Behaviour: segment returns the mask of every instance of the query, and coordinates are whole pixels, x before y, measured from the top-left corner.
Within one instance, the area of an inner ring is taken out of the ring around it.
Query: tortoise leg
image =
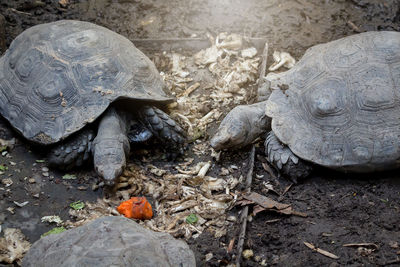
[[[91,148],[94,137],[94,132],[90,129],[85,129],[77,134],[70,137],[56,146],[51,149],[47,156],[47,160],[50,166],[65,170],[71,169],[75,167],[79,167],[81,166],[90,159]]]
[[[166,146],[171,148],[175,148],[179,147],[183,145],[185,140],[184,132],[181,127],[164,112],[157,108],[150,106],[144,106],[139,112],[139,117],[142,122],[151,132],[151,133],[161,141],[166,144]]]
[[[267,160],[277,169],[284,175],[289,177],[293,182],[297,183],[297,179],[306,177],[310,174],[312,170],[312,165],[298,158],[287,146],[282,144],[271,130],[267,135],[265,142],[265,152],[267,156]]]
[[[138,143],[140,143],[148,141],[153,135],[153,133],[141,123],[132,119],[131,123],[129,127],[128,134],[128,138],[131,144]]]
[[[126,155],[128,155],[130,150],[130,146],[127,135],[128,114],[116,111],[114,108],[109,108],[103,116],[98,127],[98,132],[93,144],[93,158],[95,169],[99,176],[102,177],[107,185],[113,185],[115,181],[122,173],[126,165]]]
[[[250,105],[244,105],[238,106],[231,110],[223,120],[220,125],[215,134],[210,141],[212,147],[217,150],[232,148],[241,148],[251,143],[258,137],[266,132],[270,127],[270,118],[266,116],[265,111],[266,101]]]

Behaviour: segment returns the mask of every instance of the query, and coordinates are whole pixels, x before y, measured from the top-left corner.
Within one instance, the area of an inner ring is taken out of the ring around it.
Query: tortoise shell
[[[58,142],[92,122],[104,112],[111,103],[119,99],[151,101],[166,103],[173,100],[166,93],[162,79],[153,63],[126,38],[101,26],[86,22],[64,20],[31,27],[19,35],[11,44],[9,48],[0,60],[0,112],[11,124],[18,131],[26,138],[36,143],[47,144]]]
[[[324,166],[346,171],[365,172],[400,167],[400,32],[368,32],[340,39],[332,42],[315,46],[307,50],[302,59],[290,70],[276,76],[271,82],[273,91],[267,103],[266,114],[272,118],[272,129],[281,142],[288,145],[293,152],[302,159]]]
[[[143,227],[134,221],[125,217],[115,216],[106,216],[99,218],[81,226],[56,234],[51,234],[36,241],[24,257],[22,265],[26,267],[49,266],[138,266],[146,267],[159,266],[178,266],[187,267],[196,266],[194,254],[187,244],[184,241],[173,238],[170,234],[151,231]]]

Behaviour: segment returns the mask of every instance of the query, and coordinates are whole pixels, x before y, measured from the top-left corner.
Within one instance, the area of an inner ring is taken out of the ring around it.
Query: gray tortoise
[[[211,140],[211,146],[217,149],[239,147],[251,143],[255,138],[272,129],[266,136],[265,149],[268,161],[284,174],[294,179],[306,176],[311,172],[311,163],[346,172],[367,172],[385,170],[400,167],[400,32],[366,32],[309,48],[300,61],[291,70],[275,75],[267,76],[272,92],[268,100],[251,105],[236,107],[225,117],[216,133]]]
[[[60,267],[79,266],[86,267],[131,266],[150,267],[161,266],[165,267],[172,266],[192,267],[196,266],[194,254],[187,244],[184,241],[173,238],[170,234],[156,232],[146,229],[132,220],[121,216],[109,216],[99,218],[82,226],[68,230],[58,234],[52,234],[42,238],[34,243],[23,259],[22,266],[27,267],[37,267],[56,266]]]
[[[50,146],[49,163],[64,168],[70,168],[81,165],[92,156],[97,173],[111,186],[124,169],[131,142],[140,142],[155,136],[173,148],[185,142],[182,129],[162,111],[156,107],[170,103],[173,99],[167,95],[164,84],[154,64],[126,38],[101,26],[86,22],[64,20],[32,27],[20,34],[11,44],[9,48],[0,60],[0,114],[9,121],[12,126],[28,140],[38,144]]]

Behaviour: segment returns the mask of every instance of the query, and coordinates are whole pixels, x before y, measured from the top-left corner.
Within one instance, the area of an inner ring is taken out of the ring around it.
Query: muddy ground
[[[205,38],[206,33],[217,34],[221,32],[239,33],[244,36],[266,38],[272,50],[288,51],[298,60],[309,46],[360,32],[372,30],[389,30],[400,31],[400,3],[396,0],[381,1],[377,0],[335,0],[315,1],[307,0],[265,1],[213,0],[161,1],[119,0],[75,1],[71,0],[64,6],[53,0],[32,1],[24,0],[11,1],[1,0],[0,12],[5,18],[5,39],[6,47],[22,31],[36,24],[63,19],[77,19],[93,22],[107,27],[133,40],[144,38]],[[307,213],[308,217],[285,216],[267,212],[258,213],[248,224],[244,248],[254,251],[254,256],[242,262],[242,266],[258,266],[262,264],[281,266],[367,266],[395,264],[399,265],[400,243],[400,176],[397,172],[370,174],[364,176],[343,174],[325,170],[318,170],[310,177],[291,187],[288,192],[282,194],[290,183],[283,178],[273,178],[261,167],[261,162],[257,158],[252,190],[292,205],[294,209]],[[73,171],[79,179],[67,181],[61,178],[65,173],[52,170],[48,171],[40,150],[33,148],[14,133],[6,122],[1,122],[1,138],[17,137],[17,144],[13,150],[0,158],[0,162],[9,168],[0,178],[12,178],[13,184],[7,188],[3,186],[0,192],[0,222],[3,228],[11,227],[20,228],[32,243],[53,227],[39,222],[41,217],[47,215],[59,215],[64,219],[68,219],[68,204],[76,200],[93,201],[104,194],[103,187],[92,191],[92,186],[98,184],[97,178],[91,168]],[[236,245],[239,227],[236,222],[226,236],[217,239],[206,232],[196,239],[189,240],[199,266],[219,266],[234,262],[233,254],[226,251],[227,244],[234,238]],[[208,153],[200,160],[212,160],[214,170],[233,164],[244,167],[238,173],[246,175],[249,149],[233,152],[223,152],[221,161],[215,162]],[[333,260],[306,247],[303,242],[308,242],[340,257]],[[355,247],[342,247],[349,243],[372,243],[377,246]],[[205,143],[218,125],[215,121],[203,138]],[[268,180],[277,192],[268,192],[262,184]],[[140,47],[152,58],[155,52],[142,43]],[[16,207],[14,201],[20,202],[29,201],[23,208]],[[146,147],[150,153],[164,153],[151,147]],[[255,151],[262,156],[262,142]],[[186,154],[190,155],[193,144],[189,144]],[[175,164],[164,159],[160,164]],[[241,208],[233,208],[232,214],[237,213]],[[210,252],[213,256],[206,261],[206,256]],[[14,212],[7,211],[10,206]]]

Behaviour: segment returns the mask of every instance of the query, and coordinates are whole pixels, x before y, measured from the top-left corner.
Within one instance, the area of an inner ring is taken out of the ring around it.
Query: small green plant
[[[191,214],[186,217],[186,222],[189,224],[195,224],[198,220],[198,218],[196,214]]]
[[[0,165],[0,171],[4,171],[8,170],[8,167],[4,165]]]
[[[63,179],[68,180],[73,180],[77,178],[76,175],[72,174],[66,174],[62,176]]]
[[[63,232],[67,230],[63,227],[56,227],[47,232],[41,235],[41,238],[52,234],[58,234]]]
[[[80,210],[84,208],[85,206],[85,204],[83,202],[79,200],[79,201],[74,202],[69,205],[72,209],[76,210]]]

